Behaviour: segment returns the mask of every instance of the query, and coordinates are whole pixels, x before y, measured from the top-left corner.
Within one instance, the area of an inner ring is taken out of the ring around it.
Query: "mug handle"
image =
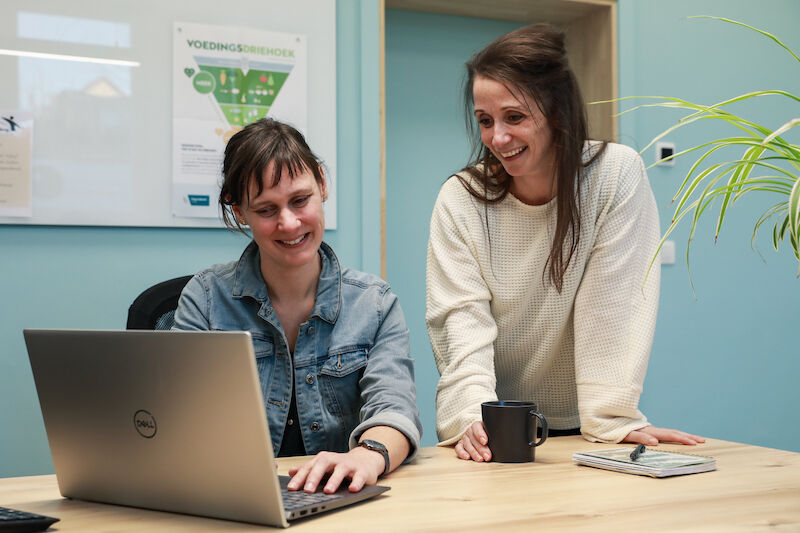
[[[531,417],[531,422],[534,417],[538,418],[542,425],[542,435],[538,442],[534,442],[535,436],[534,434],[536,425],[535,423],[531,424],[532,430],[528,433],[531,435],[530,440],[528,444],[531,447],[536,447],[544,443],[548,436],[548,425],[545,417],[539,413],[532,410],[528,412]]]

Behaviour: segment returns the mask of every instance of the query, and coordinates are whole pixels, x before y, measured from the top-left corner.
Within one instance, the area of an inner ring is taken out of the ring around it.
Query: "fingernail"
[[[304,490],[309,491],[313,490],[313,486],[312,483],[307,483],[304,488]]]
[[[489,458],[489,454],[488,453],[484,453],[486,454],[483,454],[483,458],[487,460],[488,462]]]

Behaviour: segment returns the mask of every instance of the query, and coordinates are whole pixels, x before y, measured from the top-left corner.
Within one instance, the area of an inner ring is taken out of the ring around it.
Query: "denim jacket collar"
[[[337,257],[330,246],[322,242],[318,251],[322,262],[321,274],[319,278],[314,307],[309,318],[317,317],[331,324],[335,323],[339,315],[341,303],[341,268]],[[249,297],[254,299],[260,303],[264,312],[266,306],[270,314],[274,313],[270,302],[266,284],[260,271],[260,254],[256,241],[251,241],[244,251],[236,265],[232,294],[233,298],[238,299]]]

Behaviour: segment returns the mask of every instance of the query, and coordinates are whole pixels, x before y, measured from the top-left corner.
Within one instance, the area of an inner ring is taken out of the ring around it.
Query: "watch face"
[[[373,440],[365,439],[359,444],[371,450],[382,451],[388,451],[385,445],[379,442]]]

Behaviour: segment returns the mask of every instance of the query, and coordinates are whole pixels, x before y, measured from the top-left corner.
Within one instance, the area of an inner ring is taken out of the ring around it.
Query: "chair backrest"
[[[189,275],[168,280],[157,284],[147,289],[136,298],[129,308],[126,329],[159,330],[170,330],[174,322],[174,314],[181,293],[184,287],[193,276]]]

